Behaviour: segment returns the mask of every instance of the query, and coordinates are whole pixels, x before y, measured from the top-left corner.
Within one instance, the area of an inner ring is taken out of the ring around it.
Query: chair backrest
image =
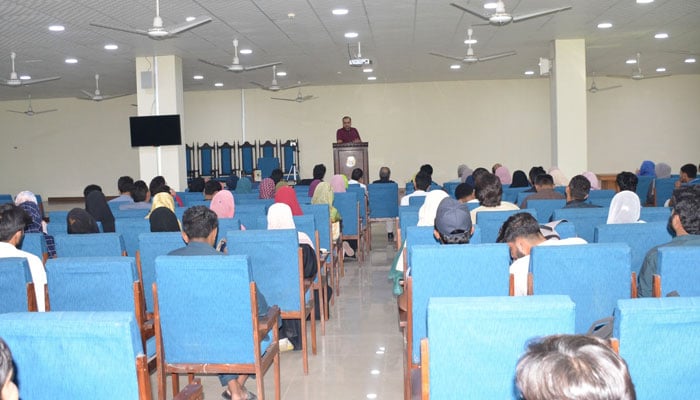
[[[670,207],[642,207],[640,214],[640,219],[646,222],[653,222],[658,221],[662,222],[667,223],[672,211]]]
[[[63,221],[64,224],[65,222],[69,211],[60,210],[57,210],[53,211],[49,211],[48,214],[50,223],[58,221]]]
[[[296,229],[298,231],[306,233],[312,241],[314,241],[316,229],[315,219],[313,215],[302,215],[300,216],[295,216],[293,217]]]
[[[359,203],[355,193],[344,193],[335,193],[333,205],[336,208],[343,218],[342,230],[342,234],[347,236],[358,235],[359,231]]]
[[[530,189],[530,187],[520,187],[516,188],[504,187],[503,188],[502,200],[516,204],[517,202],[519,193],[525,192],[525,191]],[[527,194],[531,194],[535,192],[530,192]]]
[[[45,237],[43,233],[25,233],[22,242],[20,249],[35,255],[40,259],[43,260],[48,256],[48,251]]]
[[[115,231],[122,235],[126,250],[128,256],[135,257],[137,251],[139,247],[138,236],[142,233],[150,232],[150,221],[142,218],[115,218]]]
[[[574,303],[566,296],[527,296],[518,297],[433,298],[429,300],[427,320],[427,335],[429,343],[429,358],[430,396],[434,399],[462,398],[469,399],[518,399],[514,386],[515,366],[530,340],[553,334],[569,334],[574,332]]]
[[[426,196],[412,196],[410,197],[409,198],[409,205],[411,206],[415,206],[419,207],[423,205],[425,202]]]
[[[555,230],[559,235],[561,239],[571,238],[573,237],[577,237],[575,225],[571,222],[566,221],[560,223],[556,225]]]
[[[62,234],[54,235],[54,239],[56,248],[56,253],[58,257],[89,257],[112,256],[122,256],[126,251],[125,243],[121,234],[115,232],[113,233],[79,234]]]
[[[600,190],[591,190],[589,193],[588,202],[595,205],[605,208],[609,207],[613,197],[617,193],[613,190],[609,189],[602,189]]]
[[[411,310],[413,325],[408,329],[412,329],[412,356],[414,364],[420,362],[420,353],[419,349],[420,339],[426,336],[426,315],[428,300],[433,297],[496,296],[507,296],[509,292],[509,274],[510,254],[507,244],[485,244],[481,245],[419,245],[411,247],[412,306]]]
[[[144,293],[146,304],[146,309],[151,313],[154,308],[152,289],[152,285],[155,280],[155,259],[161,255],[166,255],[172,251],[184,247],[185,245],[180,232],[158,232],[154,233],[148,232],[139,235],[139,257],[141,269],[141,276],[144,289]]]
[[[619,354],[626,362],[639,399],[686,399],[695,398],[700,390],[700,380],[697,375],[700,370],[700,298],[681,298],[650,298],[618,301],[616,311],[614,336],[619,339]]]
[[[650,187],[655,179],[654,176],[637,176],[638,182],[636,192],[640,199],[641,204],[644,205],[646,202],[648,192]]]
[[[408,227],[412,226],[416,226],[418,222],[418,215],[420,207],[414,206],[400,206],[399,209],[399,226],[401,230],[403,238],[405,238],[405,233]]]
[[[211,200],[190,200],[186,203],[184,203],[184,208],[189,208],[195,206],[203,206],[209,208],[211,203]]]
[[[533,291],[535,295],[550,294],[569,295],[577,306],[576,321],[576,333],[585,333],[594,321],[611,316],[617,300],[630,297],[631,287],[630,247],[622,243],[606,243],[604,244],[592,244],[553,246],[537,246],[532,248],[530,258],[530,271],[533,276]]]
[[[371,184],[367,185],[368,191],[370,215],[370,219],[379,218],[393,218],[398,217],[398,209],[399,205],[398,194],[398,185],[395,183],[383,183],[379,184]]]
[[[455,197],[455,193],[456,187],[462,182],[447,182],[443,183],[443,188],[448,194],[452,199],[457,198]]]
[[[663,206],[667,200],[671,198],[672,193],[675,188],[675,182],[679,179],[671,177],[667,178],[656,179],[655,183],[656,199],[656,206]]]
[[[613,243],[617,242],[626,243],[631,249],[631,263],[632,271],[638,274],[640,270],[646,254],[651,248],[671,241],[672,237],[668,231],[666,222],[651,222],[647,223],[613,224],[602,224],[596,227],[594,236],[596,243]]]
[[[677,291],[681,297],[696,296],[700,296],[700,241],[697,246],[674,246],[660,247],[658,250],[657,274],[661,277],[661,297],[665,296],[670,292]]]
[[[253,348],[253,326],[251,308],[250,283],[252,279],[250,261],[247,256],[159,256],[156,260],[156,279],[159,317],[166,363],[252,363],[255,359]]]
[[[182,200],[185,206],[188,207],[190,206],[190,202],[200,201],[204,201],[204,196],[203,192],[177,192],[177,194]]]
[[[493,211],[483,211],[477,212],[476,219],[476,224],[481,228],[482,243],[495,243],[500,229],[503,224],[511,215],[522,212],[527,212],[531,214],[537,219],[537,211],[533,209],[523,209],[521,210]]]
[[[135,312],[134,283],[138,278],[134,257],[61,257],[48,260],[46,267],[50,306],[52,311],[126,311]]]
[[[0,301],[0,313],[19,312],[25,312],[29,310],[27,284],[32,283],[32,279],[28,263],[26,258],[16,257],[10,258],[0,258],[0,293],[2,293],[2,301]],[[34,289],[43,290],[43,287]]]
[[[20,399],[100,399],[115,400],[139,398],[139,385],[137,376],[136,357],[142,350],[140,335],[133,312],[65,312],[25,313],[0,314],[0,336],[6,341],[12,352]]]
[[[260,291],[265,297],[268,303],[278,305],[282,311],[289,311],[300,310],[300,288],[298,283],[300,279],[298,238],[296,230],[251,230],[247,231],[230,231],[226,233],[228,243],[229,255],[249,255],[252,268],[252,276]]]
[[[535,209],[537,212],[537,219],[540,224],[545,224],[551,220],[552,215],[555,210],[563,208],[566,204],[566,199],[534,199],[527,202],[528,209]]]
[[[590,243],[594,241],[594,230],[596,226],[607,223],[608,208],[564,208],[562,209],[554,210],[552,220],[560,220],[564,219],[574,224],[576,229],[577,236],[582,238]]]
[[[301,204],[302,211],[306,215],[314,215],[315,225],[319,233],[320,246],[328,251],[330,251],[332,247],[331,238],[331,230],[329,206],[325,204],[318,204],[314,205],[310,204]]]
[[[136,219],[145,219],[146,215],[149,213],[150,209],[144,208],[142,209],[122,209],[113,211],[113,216],[117,219],[125,218]]]
[[[363,189],[360,185],[356,184],[349,184],[347,190],[347,192],[355,193],[360,206],[360,216],[361,222],[363,226],[367,223],[366,218],[366,212],[367,208],[366,195],[365,189]]]
[[[225,237],[226,232],[230,230],[240,230],[241,221],[237,218],[218,218],[218,230],[217,241]]]

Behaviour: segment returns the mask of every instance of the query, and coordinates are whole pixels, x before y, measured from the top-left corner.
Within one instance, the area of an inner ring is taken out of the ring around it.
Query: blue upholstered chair
[[[600,190],[590,190],[588,198],[588,202],[592,204],[597,205],[604,208],[608,208],[616,192],[615,190],[607,189],[602,189]]]
[[[368,199],[367,194],[364,188],[357,184],[349,184],[346,192],[354,192],[359,203],[360,209],[360,229],[362,230],[362,234],[365,240],[364,247],[365,249],[369,249],[369,239],[368,235],[369,229],[368,221],[369,217],[368,210]],[[298,200],[301,202],[301,199]]]
[[[46,240],[43,233],[25,233],[21,245],[20,249],[35,255],[45,263],[48,258],[48,251],[47,247]]]
[[[637,176],[638,180],[636,191],[637,195],[639,196],[641,205],[644,206],[646,202],[648,192],[650,187],[653,183],[656,177],[653,176]]]
[[[551,219],[552,215],[555,210],[563,208],[567,204],[565,199],[558,200],[560,199],[534,199],[527,202],[528,209],[535,209],[537,212],[537,219],[540,224],[544,224],[548,223]]]
[[[158,373],[158,391],[160,399],[165,399],[167,374],[171,374],[174,393],[178,391],[179,385],[178,375],[186,373],[256,374],[257,396],[264,400],[264,374],[274,363],[275,398],[280,398],[280,373],[278,331],[279,308],[273,305],[265,316],[259,316],[256,289],[249,257],[238,256],[159,256],[156,260],[156,282],[154,286]]]
[[[209,208],[211,203],[211,200],[207,200],[201,199],[203,200],[190,200],[186,203],[184,204],[185,208],[188,208],[196,206],[203,206]]]
[[[319,250],[324,249],[326,253],[320,250],[321,259],[325,259],[328,252],[328,260],[325,264],[325,268],[332,274],[337,273],[340,268],[340,263],[343,262],[343,251],[338,241],[333,241],[332,238],[329,206],[324,204],[300,204],[304,215],[313,215],[316,228],[319,234],[320,248]],[[334,288],[338,295],[337,288]]]
[[[299,319],[301,323],[301,336],[304,374],[308,373],[307,317],[310,316],[312,353],[316,355],[316,335],[314,301],[313,291],[303,277],[303,264],[301,258],[301,250],[298,245],[298,237],[295,230],[252,230],[248,231],[231,231],[227,232],[229,255],[249,255],[252,268],[252,277],[265,297],[268,303],[278,305],[283,319]]]
[[[622,243],[607,243],[603,244],[591,244],[556,246],[537,246],[532,248],[530,258],[530,269],[532,284],[530,294],[540,295],[547,294],[568,295],[577,304],[576,323],[576,333],[586,333],[593,322],[612,315],[617,300],[632,297],[632,291],[636,284],[632,278],[630,264],[630,247]]]
[[[35,290],[44,290],[43,286],[39,288],[35,288],[26,258],[16,258],[0,258],[0,293],[2,293],[2,301],[0,301],[0,313],[18,312],[27,311],[37,311],[37,303],[35,294]]]
[[[531,340],[548,335],[573,333],[575,306],[568,296],[530,296],[526,297],[480,297],[458,298],[430,298],[427,312],[427,338],[422,341],[421,373],[426,379],[422,383],[423,395],[435,399],[520,399],[514,385],[515,369],[517,362]]]
[[[398,189],[398,185],[394,183],[379,183],[377,184],[371,184],[367,185],[368,190],[369,208],[369,223],[387,221],[394,222],[395,226],[394,232],[398,230],[398,214],[399,208]],[[371,245],[371,226],[369,232],[369,241]]]
[[[203,201],[204,201],[204,196],[203,192],[177,192],[177,194],[182,200],[185,207],[190,207],[190,203],[194,202]]]
[[[416,206],[400,206],[399,209],[399,228],[400,228],[397,232],[397,240],[399,243],[405,240],[407,227],[412,226],[416,226],[418,221],[418,213],[420,207]]]
[[[481,237],[482,243],[495,243],[500,229],[503,224],[511,215],[522,212],[527,212],[531,214],[537,219],[537,211],[533,209],[523,209],[521,210],[495,211],[487,211],[477,212],[476,219],[476,225],[480,227],[481,231]]]
[[[146,358],[143,354],[137,325],[133,313],[125,312],[51,312],[47,313],[13,313],[0,315],[0,336],[6,341],[12,352],[20,398],[27,400],[38,399],[95,399],[112,400],[135,399],[146,400],[151,399],[151,388]],[[202,386],[198,385],[190,397],[175,397],[191,399],[201,398]]]
[[[455,193],[456,187],[462,182],[446,182],[444,183],[443,184],[443,188],[448,194],[451,198],[455,199]]]
[[[147,312],[153,312],[154,308],[152,289],[152,285],[155,280],[155,260],[158,255],[166,255],[170,252],[185,246],[181,233],[177,232],[158,232],[154,233],[148,232],[139,235],[139,248],[136,259],[144,289],[144,294]]]
[[[642,207],[640,214],[640,219],[646,222],[654,222],[658,221],[660,222],[667,223],[672,211],[670,207]]]
[[[342,241],[351,240],[356,240],[358,245],[358,251],[359,255],[358,259],[360,263],[364,263],[364,258],[365,250],[363,232],[361,228],[361,222],[359,202],[355,193],[347,193],[335,193],[334,198],[334,206],[343,217],[341,237]],[[340,272],[344,276],[344,270]]]
[[[143,218],[115,218],[115,231],[122,235],[126,250],[128,256],[135,257],[137,251],[139,246],[138,240],[140,234],[143,233],[150,232],[150,221]]]
[[[423,205],[425,201],[425,196],[413,196],[409,198],[409,206],[414,206],[419,207]]]
[[[563,219],[573,223],[575,226],[577,236],[582,238],[591,244],[594,240],[594,231],[595,227],[602,224],[606,224],[609,208],[564,208],[562,209],[554,210],[552,220],[561,220]]]
[[[671,198],[672,193],[675,188],[675,182],[679,179],[676,177],[671,177],[669,178],[656,179],[655,184],[655,190],[656,206],[663,206],[667,200]]]
[[[517,202],[519,193],[521,193],[531,188],[528,187],[520,187],[516,188],[504,187],[503,188],[502,200],[516,204]],[[527,194],[533,194],[531,192]]]
[[[123,237],[118,233],[98,233],[96,234],[58,234],[54,236],[57,257],[89,257],[112,256],[121,256],[126,255],[126,249]]]
[[[654,277],[654,285],[653,287],[654,297],[661,297],[666,296],[669,292],[676,291],[681,297],[696,296],[700,296],[700,245],[694,247],[676,246],[662,247],[658,249],[658,254],[657,273]]]
[[[121,219],[125,218],[134,219],[145,219],[146,215],[149,213],[150,209],[127,209],[125,210],[119,210],[113,211],[113,216],[114,214],[115,219]]]
[[[555,228],[556,231],[559,235],[561,239],[571,238],[573,237],[577,237],[575,225],[571,222],[566,221],[558,224]]]
[[[626,361],[639,400],[654,399],[694,399],[700,392],[700,380],[698,376],[700,369],[700,297],[681,298],[650,298],[618,301],[615,313],[615,322],[614,337],[619,340],[619,354]]]
[[[235,218],[218,218],[218,223],[219,225],[218,230],[217,241],[225,237],[227,231],[234,230],[240,230],[241,223],[239,219],[234,217]]]
[[[0,194],[0,204],[11,203],[15,202],[14,201],[13,196],[9,194]]]
[[[631,250],[631,263],[632,271],[638,274],[640,270],[646,254],[651,248],[671,241],[672,237],[668,231],[666,222],[649,222],[647,223],[613,224],[604,224],[600,225],[595,228],[595,242],[600,243],[614,243],[616,242],[627,243]]]

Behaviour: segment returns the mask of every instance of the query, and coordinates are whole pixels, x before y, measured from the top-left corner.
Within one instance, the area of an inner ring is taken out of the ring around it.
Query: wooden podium
[[[334,174],[343,174],[350,180],[352,171],[356,168],[362,168],[365,177],[369,176],[368,167],[368,142],[359,142],[357,143],[334,143],[333,146],[334,170]]]

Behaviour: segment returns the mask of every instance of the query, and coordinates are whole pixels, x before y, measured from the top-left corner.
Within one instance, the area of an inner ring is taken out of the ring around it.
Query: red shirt
[[[348,143],[352,142],[356,140],[361,140],[358,131],[352,126],[348,131],[343,128],[338,129],[336,133],[336,140],[344,143]]]

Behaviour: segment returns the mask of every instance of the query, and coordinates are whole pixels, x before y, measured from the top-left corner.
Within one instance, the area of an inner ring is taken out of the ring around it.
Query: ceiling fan
[[[0,80],[0,85],[8,86],[13,87],[23,86],[33,84],[50,81],[56,80],[60,79],[60,76],[45,78],[24,80],[19,78],[17,73],[15,69],[15,65],[16,53],[12,52],[11,55],[12,71],[9,79]]]
[[[502,0],[497,0],[495,11],[492,15],[486,15],[482,14],[478,11],[465,7],[455,3],[449,3],[454,7],[473,15],[493,25],[500,26],[505,25],[512,22],[515,23],[530,19],[548,15],[571,9],[571,6],[561,7],[524,14],[518,15],[513,15],[505,11],[505,6]]]
[[[606,75],[612,77],[622,78],[636,80],[659,78],[671,76],[672,75],[664,73],[660,74],[648,75],[643,75],[640,60],[641,56],[639,52],[636,55],[636,70],[631,76],[627,75]]]
[[[138,34],[149,37],[157,40],[170,38],[175,36],[178,34],[194,28],[212,21],[211,17],[205,16],[200,16],[191,21],[168,27],[164,27],[162,18],[160,17],[159,8],[159,0],[156,0],[156,15],[153,20],[153,26],[145,30],[122,27],[117,27],[94,23],[90,23],[90,25],[97,27],[120,31],[130,33]]]
[[[51,112],[58,111],[57,109],[44,110],[40,111],[34,111],[32,105],[31,100],[31,96],[29,93],[28,98],[28,108],[26,111],[6,110],[9,112],[23,114],[30,117],[40,114]]]
[[[586,89],[589,90],[587,91],[594,94],[598,92],[603,91],[614,89],[622,87],[622,85],[615,85],[601,88],[597,87],[595,79],[595,74],[596,73],[592,74],[592,82],[590,88]]]
[[[89,100],[99,102],[105,100],[107,100],[125,96],[130,95],[130,93],[119,94],[115,95],[105,95],[100,91],[99,86],[99,74],[95,74],[95,89],[92,93],[86,90],[81,90],[81,92],[85,94],[86,97],[77,97],[80,99],[85,100]]]
[[[514,51],[511,51],[489,55],[488,56],[478,57],[474,54],[474,51],[472,47],[472,43],[475,42],[472,38],[473,31],[470,27],[467,32],[468,36],[466,43],[468,44],[467,54],[463,57],[457,57],[431,52],[429,54],[436,56],[458,61],[468,64],[473,64],[478,62],[487,61],[510,56],[518,54]]]
[[[258,86],[264,90],[272,91],[275,92],[288,89],[307,85],[308,83],[299,82],[296,84],[282,87],[278,83],[276,77],[276,65],[272,65],[273,74],[273,78],[269,86],[264,85],[260,83],[251,81],[250,83]]]
[[[264,64],[249,66],[243,66],[240,62],[238,55],[238,39],[233,39],[234,52],[234,56],[231,65],[224,65],[201,59],[198,61],[214,66],[225,69],[229,71],[238,73],[239,72],[247,71],[265,68],[281,64],[281,62],[275,62]]]
[[[301,89],[299,89],[296,98],[291,99],[289,98],[283,98],[271,97],[271,99],[278,100],[286,101],[290,101],[300,103],[310,100],[316,99],[319,98],[312,95],[305,95],[307,96],[302,95]],[[301,85],[301,82],[298,82],[299,85]]]

